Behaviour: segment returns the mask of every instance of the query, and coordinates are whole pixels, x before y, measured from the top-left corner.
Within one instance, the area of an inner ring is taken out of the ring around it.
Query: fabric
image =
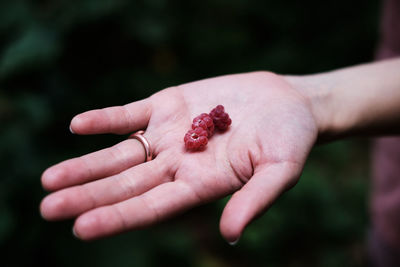
[[[381,239],[381,235],[377,233],[373,228],[369,233],[368,238],[368,246],[369,244],[368,251],[370,256],[370,260],[368,266],[371,267],[400,267],[400,258],[398,252]]]
[[[399,266],[400,258],[400,137],[387,137],[378,139],[373,143],[372,152],[372,165],[373,171],[371,197],[372,234],[369,241],[370,255],[374,266],[383,266],[388,267],[395,266]],[[400,56],[400,0],[385,0],[383,8],[383,14],[381,26],[381,43],[377,52],[377,60]],[[390,262],[394,262],[392,266]]]

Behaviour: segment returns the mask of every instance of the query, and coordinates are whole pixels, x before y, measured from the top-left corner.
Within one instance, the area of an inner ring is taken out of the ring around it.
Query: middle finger
[[[46,197],[41,204],[41,212],[43,217],[49,220],[56,220],[74,217],[84,212],[94,208],[119,202],[141,194],[162,183],[172,180],[173,175],[167,163],[167,158],[160,154],[156,159],[136,166],[113,176],[103,179],[85,184],[72,187],[56,192]]]

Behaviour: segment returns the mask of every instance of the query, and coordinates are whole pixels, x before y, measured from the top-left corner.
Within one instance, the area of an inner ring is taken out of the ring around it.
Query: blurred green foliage
[[[236,266],[363,266],[366,258],[364,243],[367,228],[368,150],[366,141],[347,141],[318,147],[313,151],[298,185],[284,196],[266,214],[249,227],[236,247],[230,247],[221,238],[218,231],[219,216],[227,199],[201,207],[159,226],[89,243],[80,242],[71,236],[71,222],[48,223],[39,218],[38,205],[45,194],[40,185],[40,175],[45,168],[60,161],[108,146],[123,139],[119,136],[72,136],[67,129],[73,115],[89,109],[123,104],[146,97],[160,89],[173,85],[217,75],[263,69],[283,73],[303,74],[323,71],[371,60],[378,39],[379,1],[360,1],[331,0],[321,1],[212,0],[196,1],[138,0],[69,1],[64,0],[2,0],[0,4],[0,165],[2,172],[0,179],[0,266],[193,266],[197,267]]]

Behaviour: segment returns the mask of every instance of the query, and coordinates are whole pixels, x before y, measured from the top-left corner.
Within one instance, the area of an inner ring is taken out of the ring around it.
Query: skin
[[[94,110],[77,115],[71,122],[71,130],[77,134],[97,134],[104,133],[125,134],[146,128],[145,137],[151,142],[156,158],[145,164],[142,144],[133,139],[126,140],[112,147],[80,157],[67,160],[49,168],[42,174],[42,183],[45,189],[52,191],[42,202],[40,207],[42,216],[48,220],[58,220],[77,217],[74,226],[74,234],[85,241],[150,226],[193,207],[232,194],[231,198],[224,210],[220,222],[220,230],[224,238],[231,243],[237,241],[249,223],[268,209],[279,196],[297,183],[309,153],[316,142],[329,140],[359,133],[383,133],[394,131],[400,117],[400,74],[400,59],[310,76],[283,76],[268,72],[257,72],[223,76],[199,81],[165,89],[146,99],[123,106]],[[199,152],[189,152],[184,149],[183,134],[190,128],[192,118],[222,103],[232,119],[232,125],[226,132],[215,134],[209,141],[206,150]]]

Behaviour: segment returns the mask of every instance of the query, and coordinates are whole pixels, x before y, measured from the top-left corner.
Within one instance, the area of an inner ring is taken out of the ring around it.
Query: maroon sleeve
[[[373,170],[372,177],[371,200],[371,215],[373,231],[378,235],[380,239],[393,249],[400,258],[400,137],[392,137],[380,138],[374,141],[372,149],[372,166]],[[400,0],[385,0],[383,8],[383,14],[381,25],[381,41],[377,51],[377,59],[385,59],[393,57],[400,56]]]
[[[384,3],[382,12],[381,33],[381,40],[377,52],[377,59],[384,59],[397,56],[400,56],[400,0],[385,0]]]

